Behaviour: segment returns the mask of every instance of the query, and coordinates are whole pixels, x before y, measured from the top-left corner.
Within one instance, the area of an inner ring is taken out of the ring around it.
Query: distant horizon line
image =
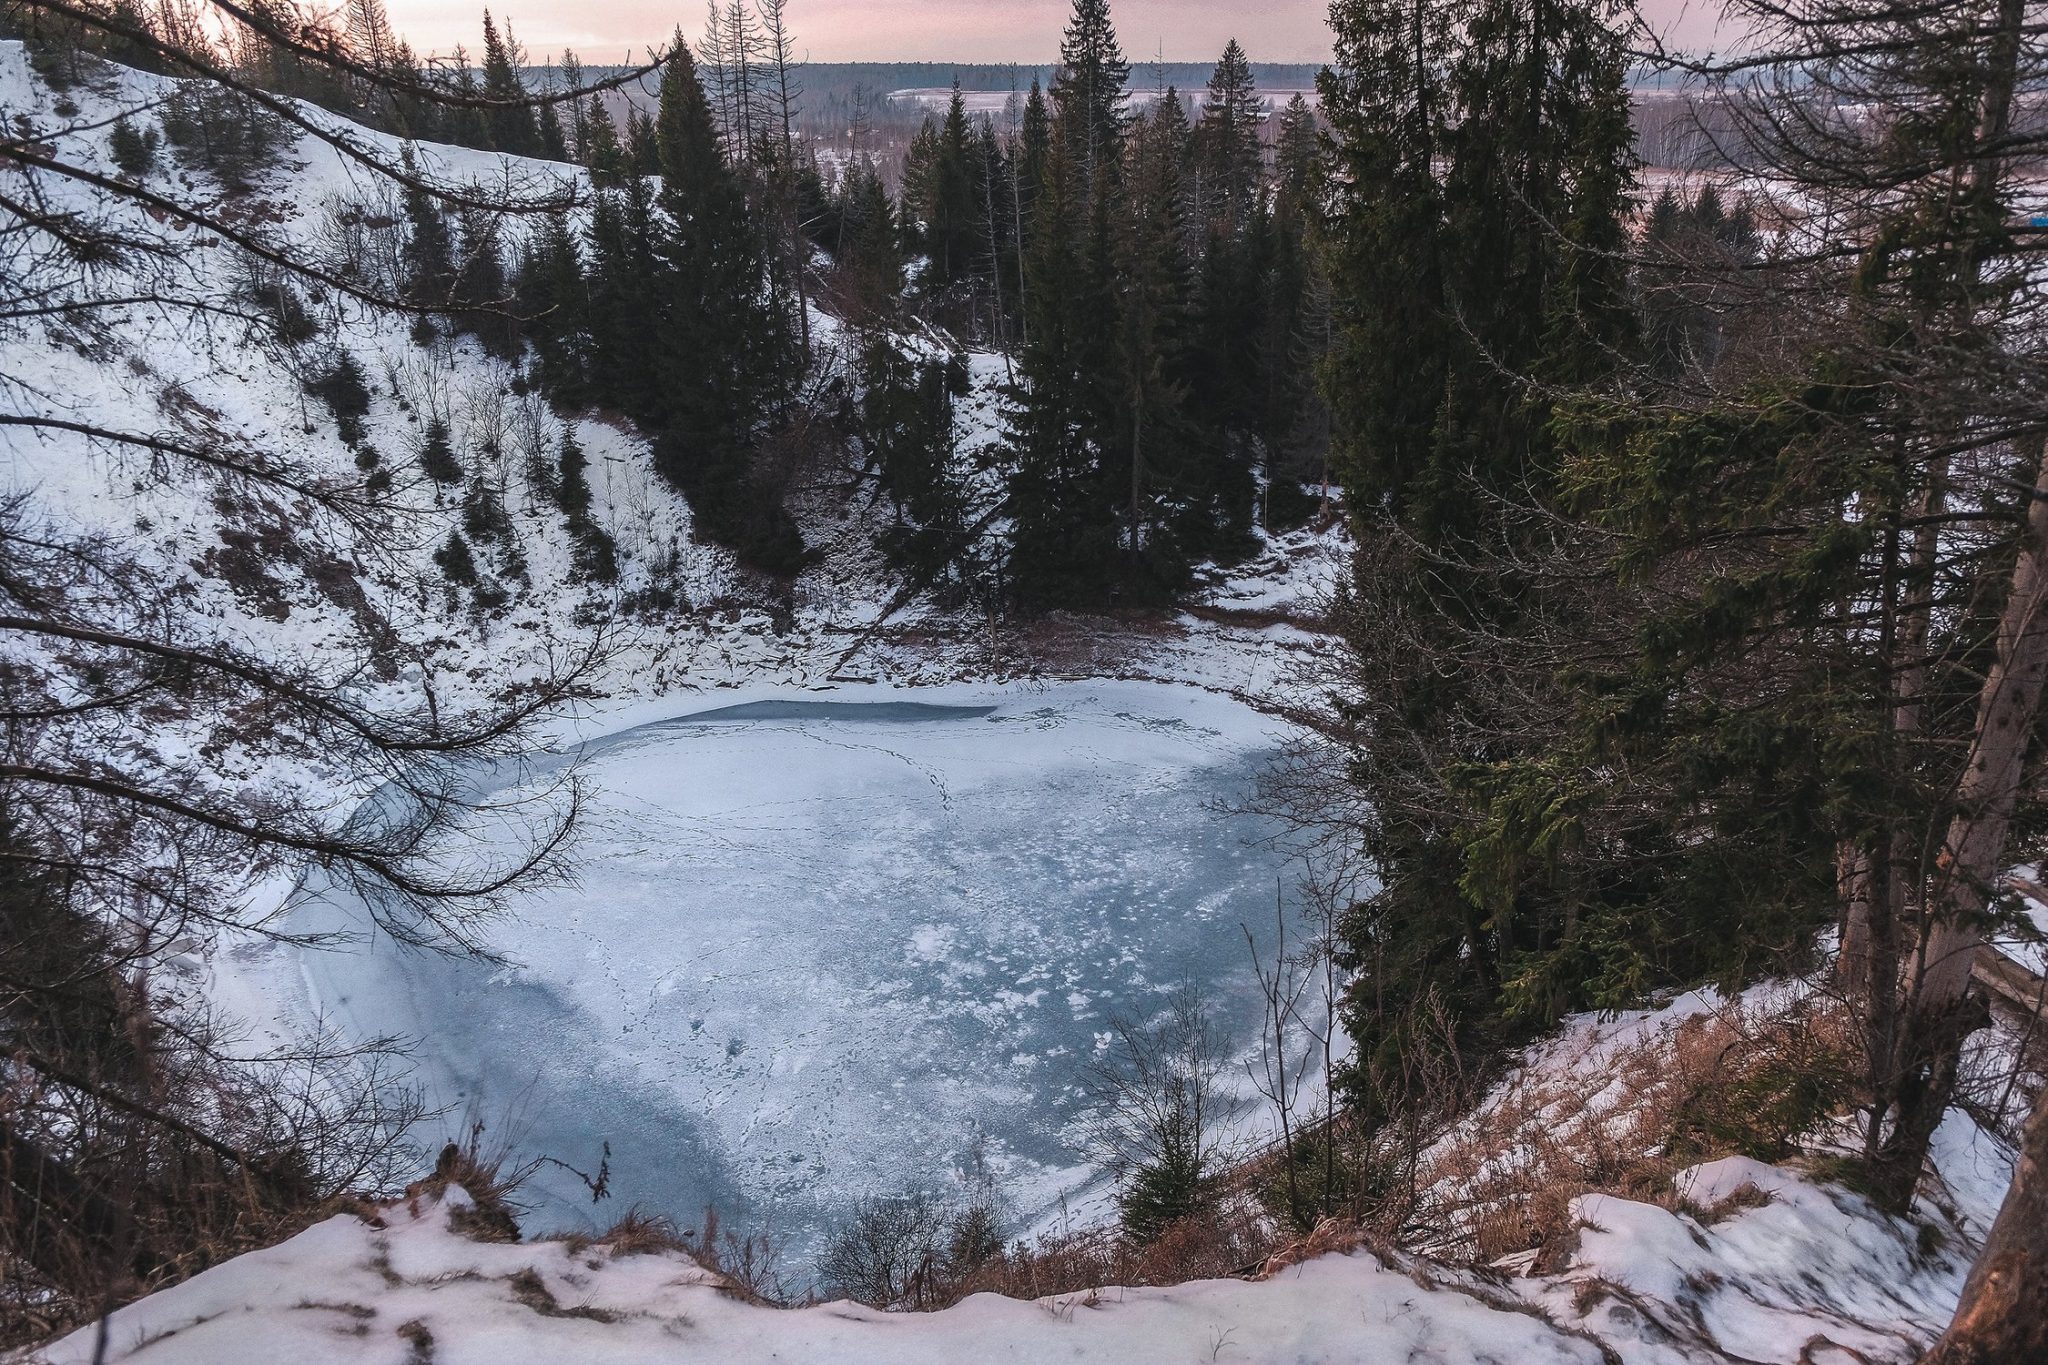
[[[793,64],[793,68],[820,66],[924,66],[956,69],[983,68],[1052,69],[1061,65],[1057,60],[1035,62],[1010,60],[982,60],[948,61],[929,59],[840,59],[808,58]],[[1132,60],[1129,64],[1134,75],[1152,66],[1216,66],[1215,58],[1159,59],[1149,58],[1141,62]],[[1252,68],[1271,67],[1330,66],[1334,58],[1253,60],[1248,63]],[[584,60],[579,56],[579,65],[585,69],[629,68],[644,64],[638,61],[598,62]],[[559,67],[560,58],[550,53],[550,60],[530,60],[523,64],[525,69]],[[449,60],[454,54],[437,54],[428,60]]]

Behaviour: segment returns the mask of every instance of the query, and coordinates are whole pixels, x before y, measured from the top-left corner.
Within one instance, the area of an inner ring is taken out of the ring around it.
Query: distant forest
[[[956,80],[968,92],[1017,90],[1020,108],[1034,81],[1050,89],[1056,66],[991,63],[904,62],[900,63],[809,63],[796,71],[803,91],[797,129],[806,140],[826,145],[838,141],[860,119],[874,138],[872,149],[884,164],[893,185],[902,151],[933,110],[914,100],[889,101],[887,97],[897,91],[945,89]],[[1214,68],[1211,63],[1132,63],[1131,87],[1143,94],[1170,86],[1190,98],[1204,89]],[[1266,91],[1313,91],[1320,63],[1253,63],[1250,69],[1259,89]],[[651,79],[644,91],[628,87],[622,98],[627,105],[653,105],[657,92]],[[583,79],[598,80],[627,72],[631,68],[583,66]],[[530,80],[561,81],[559,67],[529,67]]]
[[[856,123],[864,124],[863,147],[872,154],[892,190],[897,187],[905,151],[928,115],[944,112],[914,100],[888,100],[895,91],[945,89],[957,79],[966,92],[1018,91],[1020,107],[1034,80],[1049,89],[1056,69],[1054,65],[922,62],[882,63],[819,63],[805,64],[795,72],[802,94],[795,127],[804,140],[825,149],[842,144]],[[1733,141],[1725,118],[1699,104],[1698,93],[1681,93],[1669,74],[1639,69],[1628,78],[1639,154],[1648,166],[1697,169],[1702,162],[1719,160]],[[1141,94],[1171,86],[1192,102],[1206,86],[1213,63],[1132,63],[1130,87]],[[1313,104],[1320,63],[1252,63],[1249,70],[1260,92],[1308,91]],[[657,93],[650,78],[644,90],[630,86],[614,97],[622,126],[630,107],[652,107]],[[540,63],[527,67],[529,86],[563,83],[561,68]],[[582,66],[582,80],[599,81],[627,73],[631,67]]]

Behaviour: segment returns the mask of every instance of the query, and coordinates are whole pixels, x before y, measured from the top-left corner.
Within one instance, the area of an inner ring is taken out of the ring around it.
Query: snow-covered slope
[[[722,1365],[953,1365],[980,1360],[1138,1365],[1229,1360],[1257,1365],[1394,1365],[1397,1361],[1520,1365],[1613,1361],[1659,1365],[1731,1361],[1836,1364],[1911,1361],[1943,1326],[2008,1175],[2008,1158],[1965,1121],[1952,1119],[1937,1143],[1948,1199],[1908,1222],[1884,1217],[1860,1197],[1781,1168],[1733,1157],[1679,1173],[1680,1211],[1596,1194],[1573,1202],[1576,1244],[1562,1269],[1542,1276],[1479,1275],[1372,1248],[1340,1234],[1310,1239],[1324,1254],[1277,1257],[1259,1278],[1074,1293],[1030,1302],[980,1294],[938,1314],[885,1314],[844,1302],[794,1310],[757,1306],[683,1255],[559,1241],[513,1244],[474,1242],[457,1229],[470,1198],[459,1187],[328,1221],[277,1247],[248,1255],[114,1313],[107,1326],[107,1360],[186,1365],[265,1365],[291,1359],[353,1365],[651,1365],[686,1362]],[[99,1346],[90,1327],[20,1361],[46,1365],[85,1365]]]
[[[113,1316],[107,1358],[177,1365],[271,1365],[284,1360],[350,1365],[679,1365],[801,1365],[956,1365],[980,1361],[1125,1365],[1173,1361],[1393,1362],[1427,1360],[1485,1365],[1596,1365],[1599,1349],[1534,1317],[1452,1289],[1429,1289],[1368,1255],[1327,1257],[1287,1270],[1270,1282],[1221,1281],[1029,1302],[982,1295],[935,1315],[890,1315],[841,1302],[797,1311],[755,1307],[720,1291],[716,1278],[675,1254],[612,1255],[601,1246],[575,1251],[561,1243],[498,1245],[469,1242],[449,1228],[449,1213],[467,1200],[457,1188],[447,1202],[393,1207],[375,1228],[352,1217],[336,1218],[276,1248],[242,1258]],[[87,1328],[38,1357],[55,1365],[81,1365],[94,1359],[95,1333]]]

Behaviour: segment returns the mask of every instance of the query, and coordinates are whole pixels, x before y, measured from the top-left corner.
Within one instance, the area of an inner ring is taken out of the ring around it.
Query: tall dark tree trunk
[[[1966,1284],[1955,1317],[1943,1337],[1923,1359],[1922,1365],[2033,1365],[2048,1360],[2048,1089],[2044,1089],[2026,1126],[2012,1184],[1983,1251]]]

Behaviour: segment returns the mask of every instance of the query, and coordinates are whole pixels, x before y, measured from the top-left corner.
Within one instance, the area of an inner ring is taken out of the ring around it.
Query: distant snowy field
[[[1084,1178],[1065,1134],[1113,1014],[1147,1017],[1182,982],[1201,986],[1225,1022],[1256,1020],[1243,928],[1270,941],[1278,888],[1291,883],[1265,821],[1218,808],[1248,794],[1258,766],[1280,739],[1278,723],[1214,693],[1154,683],[1083,682],[1032,689],[860,689],[692,711],[588,744],[585,771],[594,792],[574,886],[532,893],[492,939],[506,966],[404,953],[385,941],[300,956],[308,1007],[362,1036],[400,1031],[421,1039],[422,1075],[452,1132],[472,1113],[522,1155],[551,1156],[594,1173],[609,1142],[613,1199],[595,1207],[574,1174],[549,1165],[528,1189],[539,1227],[608,1222],[635,1204],[692,1222],[705,1203],[788,1237],[798,1262],[857,1195],[944,1184],[983,1157],[1000,1178],[1020,1223],[1042,1222]],[[298,910],[294,928],[360,928],[360,908],[319,899]],[[514,781],[484,784],[500,797],[552,776],[544,764]]]

